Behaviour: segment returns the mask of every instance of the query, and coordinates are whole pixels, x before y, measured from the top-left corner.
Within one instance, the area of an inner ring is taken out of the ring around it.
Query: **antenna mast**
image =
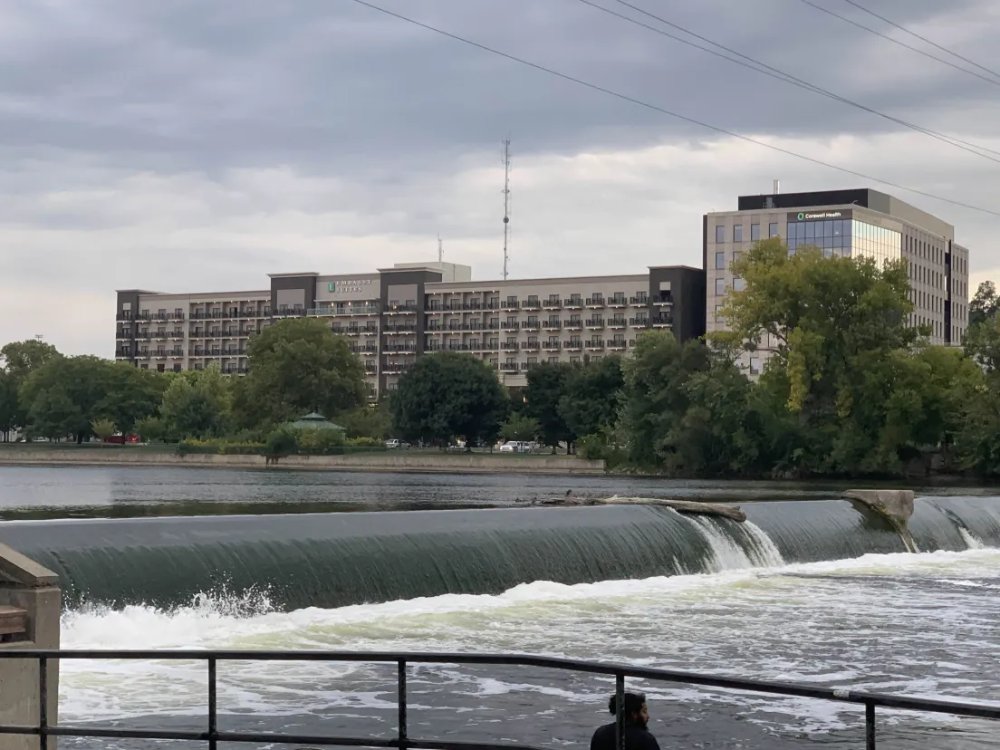
[[[510,139],[508,136],[503,142],[504,150],[503,154],[504,164],[504,204],[503,227],[504,232],[503,247],[503,279],[505,282],[508,278],[508,263],[509,259],[508,252],[509,226],[509,207],[510,189],[509,185],[510,171]]]
[[[442,239],[439,233],[437,238],[438,242],[438,262],[441,263],[443,258],[443,252]]]

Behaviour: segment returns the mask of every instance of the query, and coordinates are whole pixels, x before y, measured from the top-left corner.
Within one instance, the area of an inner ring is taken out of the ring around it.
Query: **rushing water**
[[[63,615],[64,648],[184,648],[511,651],[583,658],[911,694],[1000,702],[1000,498],[984,497],[921,497],[910,526],[920,554],[908,554],[891,528],[834,497],[835,491],[758,485],[754,501],[743,504],[751,522],[744,525],[649,508],[517,508],[471,511],[182,519],[23,521],[0,525],[2,541],[55,548],[74,574],[110,555],[122,554],[140,568],[151,560],[166,560],[164,579],[183,571],[181,560],[211,554],[215,523],[243,545],[212,553],[215,564],[247,567],[262,587],[210,585],[179,603],[153,607],[134,592],[114,605],[76,604]],[[420,667],[410,676],[410,736],[582,747],[598,724],[612,684],[605,680],[520,668]],[[392,737],[395,730],[395,674],[387,667],[349,664],[220,664],[220,724],[225,729]],[[863,712],[853,706],[645,682],[653,716],[651,728],[663,747],[852,748],[863,746]],[[61,722],[197,729],[204,727],[205,666],[156,661],[141,663],[62,663]],[[396,507],[409,492],[432,494],[436,481],[445,507],[517,505],[517,498],[557,494],[569,482],[576,493],[739,496],[735,486],[649,484],[639,491],[602,479],[459,477],[407,477],[419,490],[380,476],[356,487],[358,496],[378,495],[373,507]],[[288,511],[317,511],[317,502],[351,503],[348,474],[326,491],[319,476],[230,471],[229,490],[210,476],[148,474],[132,469],[138,485],[119,506],[168,505],[197,498],[197,480],[214,503],[276,503]],[[290,605],[285,588],[266,584],[278,553],[285,560],[307,536],[329,538],[327,546],[312,549],[297,570],[321,581],[353,539],[368,540],[369,563],[357,555],[342,571],[375,601],[338,606],[329,587],[324,607]],[[879,747],[900,750],[995,748],[1000,724],[880,711]],[[59,506],[39,491],[20,504],[0,468],[0,503],[11,509]],[[62,740],[64,748],[153,747],[152,743]],[[421,590],[414,582],[427,581],[425,597],[393,596],[395,578],[403,591]],[[299,499],[291,508],[281,497],[282,480]],[[371,563],[396,553],[396,568]],[[54,487],[70,481],[49,469]],[[252,552],[262,539],[270,546],[265,553]],[[816,502],[788,502],[797,495]]]

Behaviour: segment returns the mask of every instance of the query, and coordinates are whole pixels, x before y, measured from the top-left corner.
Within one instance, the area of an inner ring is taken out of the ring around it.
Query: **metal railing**
[[[218,742],[301,744],[323,747],[377,747],[424,750],[544,750],[530,745],[475,743],[410,737],[407,722],[407,666],[417,664],[457,665],[513,665],[603,675],[615,678],[617,748],[623,748],[623,709],[626,677],[783,696],[800,697],[864,706],[866,750],[876,749],[876,707],[916,712],[1000,720],[1000,704],[978,704],[949,700],[929,699],[786,682],[745,679],[689,672],[530,655],[402,652],[181,650],[166,651],[108,650],[0,650],[0,659],[32,659],[38,661],[38,726],[0,724],[0,734],[39,736],[40,750],[48,750],[48,737],[117,738],[205,742],[211,750],[216,750]],[[285,733],[226,732],[218,728],[217,672],[220,661],[247,662],[348,662],[396,664],[397,678],[397,735],[395,739],[346,736],[314,736]],[[111,660],[203,661],[207,666],[206,729],[202,731],[102,728],[48,723],[48,666],[58,660]]]

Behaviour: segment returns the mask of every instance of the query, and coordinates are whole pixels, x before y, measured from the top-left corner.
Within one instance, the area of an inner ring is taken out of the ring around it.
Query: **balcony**
[[[176,349],[172,349],[167,352],[168,356],[175,357],[184,357],[184,350],[180,348]]]
[[[586,349],[592,351],[599,351],[604,349],[605,347],[604,341],[589,341],[585,343]]]
[[[460,351],[458,352],[473,351],[472,347],[468,344],[458,343],[449,343],[443,347],[442,346],[442,350],[449,351]]]
[[[627,304],[627,300],[623,296],[618,298],[613,298],[607,301],[607,306],[611,308],[624,308]]]
[[[351,305],[339,308],[332,306],[308,309],[308,314],[312,316],[331,316],[335,317],[356,316],[370,316],[379,314],[380,309],[378,305],[372,304],[365,305]]]
[[[115,353],[116,358],[132,358],[133,354],[130,349],[116,348]]]
[[[605,307],[606,302],[603,297],[590,297],[592,298],[587,298],[585,303],[587,308],[601,308]]]
[[[567,350],[574,351],[580,351],[583,345],[580,340],[571,340],[563,344],[563,348]]]
[[[512,322],[501,322],[501,328],[507,330],[519,330],[521,326],[516,322],[510,323]]]
[[[582,330],[583,326],[583,320],[571,320],[563,322],[563,328],[570,330]]]
[[[172,331],[168,334],[170,338],[178,338],[183,339],[185,335],[183,330],[178,329]]]
[[[512,362],[504,362],[506,363],[501,363],[499,367],[502,372],[518,372],[519,368],[518,363]]]
[[[558,351],[561,347],[561,343],[557,341],[555,342],[545,342],[541,345],[543,349],[549,351]]]
[[[116,321],[130,321],[134,319],[134,314],[130,311],[119,311],[116,316]]]
[[[388,315],[407,314],[415,314],[418,310],[417,304],[388,304],[384,312]]]
[[[530,341],[521,345],[521,349],[527,351],[540,351],[540,343],[536,341]]]
[[[556,298],[551,298],[542,302],[543,309],[559,309],[562,307],[562,303],[560,299]]]
[[[543,321],[541,325],[543,329],[553,330],[557,330],[562,328],[562,322],[558,320],[553,320],[551,321]]]
[[[606,343],[608,349],[617,351],[621,351],[626,349],[626,341],[623,339],[619,340],[614,338],[613,340],[608,340]]]
[[[512,351],[519,349],[519,344],[515,342],[502,342],[499,347],[501,350]]]
[[[383,332],[387,335],[403,335],[414,334],[416,331],[416,325],[388,325],[383,327]]]
[[[540,310],[542,306],[540,302],[537,299],[533,300],[529,299],[529,300],[521,304],[521,309],[529,311],[534,310]]]
[[[541,328],[541,324],[537,321],[528,321],[521,324],[521,329],[527,331],[539,331]]]
[[[383,352],[390,353],[414,353],[416,350],[416,344],[387,344],[383,346]]]
[[[582,309],[583,305],[583,301],[582,298],[574,298],[576,297],[564,300],[564,307],[568,309]]]
[[[281,318],[296,317],[303,317],[307,314],[307,310],[303,308],[280,308],[274,312],[273,317]]]
[[[516,300],[507,300],[499,302],[500,309],[509,310],[515,310],[520,308],[520,303]]]
[[[644,306],[648,304],[648,295],[637,295],[629,298],[629,304],[634,305],[640,305]]]
[[[359,354],[363,354],[368,355],[377,353],[378,349],[376,346],[351,346],[350,349],[352,353]]]
[[[608,327],[614,329],[624,329],[627,323],[626,319],[622,318],[615,318],[608,321],[607,322]]]
[[[658,298],[653,299],[653,306],[667,306],[673,304],[672,295],[668,293]]]
[[[592,318],[586,320],[585,324],[588,329],[603,329],[605,326],[605,321],[601,318]]]
[[[633,327],[648,327],[650,320],[646,317],[638,317],[634,318],[629,318],[629,325]]]
[[[672,325],[672,316],[664,315],[660,315],[658,316],[654,316],[650,319],[653,327],[658,328],[668,327]]]

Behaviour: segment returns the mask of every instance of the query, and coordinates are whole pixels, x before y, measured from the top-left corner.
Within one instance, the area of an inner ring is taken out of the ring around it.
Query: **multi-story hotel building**
[[[728,292],[743,289],[743,280],[733,275],[730,264],[760,239],[779,236],[787,243],[790,254],[803,245],[819,247],[826,256],[870,257],[880,261],[906,259],[910,281],[910,299],[914,306],[910,323],[930,326],[932,344],[961,344],[968,322],[969,251],[955,242],[953,225],[887,194],[868,189],[815,192],[740,196],[737,211],[707,213],[703,220],[703,260],[706,271],[706,326],[708,331],[725,330],[726,323],[719,312]],[[753,375],[758,373],[775,343],[764,338],[757,352],[748,354],[744,363]]]
[[[222,293],[164,294],[139,290],[119,290],[117,302],[116,359],[161,372],[199,369],[216,362],[226,374],[246,373],[248,339],[279,318],[305,315],[325,319],[335,333],[344,335],[363,362],[373,398],[394,388],[402,372],[426,351],[463,351],[491,363],[507,386],[524,386],[528,369],[540,362],[583,362],[590,358],[627,353],[635,344],[637,334],[652,327],[672,330],[681,341],[704,335],[705,279],[703,270],[679,266],[650,267],[646,274],[472,282],[470,267],[448,263],[400,264],[368,274],[326,275],[315,273],[271,274],[269,290]]]

